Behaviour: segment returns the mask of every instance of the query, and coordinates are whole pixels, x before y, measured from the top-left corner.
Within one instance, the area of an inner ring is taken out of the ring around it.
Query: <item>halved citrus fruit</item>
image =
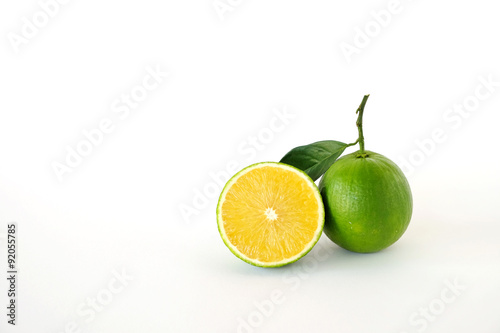
[[[232,177],[225,186],[219,198],[217,209],[217,219],[219,231],[224,242],[233,253],[242,260],[255,266],[268,267],[276,267],[286,265],[299,259],[312,249],[321,235],[324,223],[324,206],[318,188],[309,176],[299,169],[282,163],[266,162],[252,165],[242,170]]]

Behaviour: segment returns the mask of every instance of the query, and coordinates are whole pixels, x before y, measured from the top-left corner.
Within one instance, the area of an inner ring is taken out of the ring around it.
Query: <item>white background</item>
[[[500,332],[500,241],[498,128],[500,119],[500,60],[498,6],[492,1],[401,1],[396,13],[380,28],[371,13],[390,8],[389,1],[222,1],[232,9],[220,15],[210,1],[69,1],[44,23],[39,2],[30,0],[0,3],[0,225],[1,269],[6,272],[6,224],[18,222],[18,315],[16,327],[6,324],[7,283],[1,272],[1,332],[45,333],[78,332],[386,332]],[[393,159],[406,171],[414,196],[414,214],[408,230],[395,245],[377,254],[363,255],[344,251],[323,236],[311,253],[296,263],[279,269],[258,269],[239,260],[225,247],[217,232],[215,210],[219,188],[209,174],[223,176],[228,165],[237,169],[259,161],[277,161],[292,147],[326,139],[353,142],[357,136],[355,111],[365,93],[370,93],[364,120],[366,147]],[[75,149],[85,138],[81,131],[95,129],[104,118],[113,121],[114,129],[59,181],[52,163],[65,163],[68,146]],[[124,120],[113,109],[114,102],[141,85],[148,68],[170,73]],[[18,45],[12,41],[35,16],[44,25]],[[270,133],[270,122],[285,109],[290,118]],[[473,106],[462,117],[452,109],[466,101]],[[342,51],[343,42],[359,48],[348,58]],[[358,34],[367,27],[372,29],[368,41]],[[435,131],[441,131],[441,142],[430,142]],[[259,150],[251,146],[252,137],[260,137]],[[487,90],[480,78],[497,82]],[[270,303],[273,294],[281,295],[278,302]],[[476,89],[483,94],[482,101],[474,97]],[[88,304],[96,298],[96,309]],[[454,282],[461,289],[449,289]],[[125,274],[122,282],[114,276]]]

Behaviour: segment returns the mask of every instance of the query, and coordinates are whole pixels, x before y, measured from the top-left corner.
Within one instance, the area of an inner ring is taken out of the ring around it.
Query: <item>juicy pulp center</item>
[[[236,180],[227,192],[221,208],[221,213],[224,231],[228,241],[240,253],[251,260],[256,260],[267,263],[277,262],[291,258],[301,253],[314,237],[319,225],[319,206],[320,202],[315,195],[314,188],[306,179],[295,172],[274,166],[264,166],[249,171]]]
[[[274,209],[272,208],[267,208],[265,212],[266,218],[273,221],[277,219],[278,217]]]

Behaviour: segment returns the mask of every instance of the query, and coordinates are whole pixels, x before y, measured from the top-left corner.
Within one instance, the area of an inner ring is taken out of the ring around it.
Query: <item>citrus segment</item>
[[[281,266],[297,260],[308,252],[314,245],[320,237],[324,222],[324,210],[322,201],[319,191],[313,181],[303,172],[286,164],[270,162],[265,162],[252,165],[244,169],[234,176],[226,185],[219,199],[217,210],[217,218],[220,233],[225,243],[235,255],[253,265],[269,267],[274,266]]]

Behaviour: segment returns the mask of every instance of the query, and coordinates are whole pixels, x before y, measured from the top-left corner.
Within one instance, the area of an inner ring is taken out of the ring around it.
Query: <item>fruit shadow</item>
[[[392,246],[376,253],[358,253],[345,250],[329,240],[324,234],[320,240],[308,254],[296,262],[290,265],[282,267],[283,270],[289,267],[294,270],[299,269],[308,272],[319,271],[317,272],[326,271],[330,272],[349,271],[370,270],[383,268],[388,269],[400,267],[401,262],[399,257],[403,254],[397,249],[398,243]]]
[[[217,272],[226,275],[246,277],[250,276],[273,279],[277,277],[281,277],[285,274],[294,274],[302,272],[309,274],[314,274],[314,272],[337,273],[342,271],[349,272],[364,270],[379,270],[383,267],[388,270],[401,268],[402,260],[404,261],[405,250],[397,249],[402,246],[397,243],[390,247],[381,251],[374,253],[357,253],[346,250],[333,243],[324,234],[310,252],[296,262],[280,267],[267,268],[259,267],[246,263],[239,259],[235,258],[236,264],[227,265],[227,260],[221,260],[217,266]]]

